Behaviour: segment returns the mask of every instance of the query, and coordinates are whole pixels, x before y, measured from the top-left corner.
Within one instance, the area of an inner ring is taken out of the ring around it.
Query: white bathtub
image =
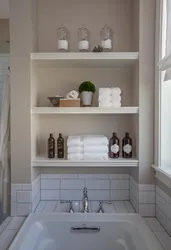
[[[67,213],[54,214],[34,213],[29,216],[8,250],[157,250],[161,249],[153,234],[146,225],[144,220],[139,215],[131,214],[65,214]]]

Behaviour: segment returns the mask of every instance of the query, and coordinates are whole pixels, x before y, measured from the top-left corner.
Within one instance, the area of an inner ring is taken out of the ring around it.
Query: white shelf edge
[[[121,158],[117,159],[111,159],[104,161],[83,161],[85,160],[79,161],[60,160],[56,159],[50,159],[43,157],[37,157],[32,159],[32,167],[54,167],[58,168],[63,167],[70,167],[74,168],[83,167],[109,167],[107,168],[114,167],[138,167],[139,163],[140,162],[136,159],[125,159]]]
[[[43,114],[136,114],[139,112],[139,108],[137,107],[129,107],[111,108],[91,107],[87,108],[78,107],[74,108],[66,107],[67,108],[57,107],[33,107],[31,111],[31,113],[36,115]]]
[[[112,52],[104,53],[106,52],[98,53],[89,52],[85,53],[73,52],[70,52],[66,53],[31,53],[31,60],[95,60],[99,59],[104,60],[138,60],[139,58],[139,52]]]

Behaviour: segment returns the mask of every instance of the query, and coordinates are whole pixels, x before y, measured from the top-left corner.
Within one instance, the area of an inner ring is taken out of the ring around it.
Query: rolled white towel
[[[112,93],[111,88],[99,88],[99,95],[106,96],[110,96]]]
[[[83,153],[84,149],[84,147],[82,146],[71,146],[67,148],[67,150],[68,154],[79,153]]]
[[[99,102],[99,107],[112,107],[112,102]]]
[[[85,145],[108,145],[109,142],[108,138],[102,135],[86,135],[88,136],[83,136],[83,142],[85,148]]]
[[[112,96],[112,103],[117,102],[121,102],[121,96],[119,95],[115,95],[117,96]]]
[[[82,136],[69,136],[67,140],[67,145],[68,147],[73,146],[83,146],[83,143]]]
[[[84,160],[108,160],[108,153],[98,153],[100,154],[96,153],[84,153]]]
[[[67,99],[77,99],[79,95],[79,93],[75,90],[73,90],[69,92],[66,96]]]
[[[83,154],[76,153],[74,154],[68,154],[67,156],[68,160],[83,160],[84,158]]]
[[[111,87],[111,91],[112,95],[116,93],[120,95],[121,95],[122,92],[120,88],[116,87],[112,88]]]
[[[113,102],[112,105],[112,107],[116,108],[121,107],[121,102]]]
[[[108,146],[106,145],[96,145],[98,146],[90,145],[85,145],[84,148],[84,153],[108,153]]]

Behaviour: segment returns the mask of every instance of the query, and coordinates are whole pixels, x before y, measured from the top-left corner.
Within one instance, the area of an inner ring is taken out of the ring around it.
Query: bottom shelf
[[[87,161],[83,160],[79,161],[72,161],[64,159],[56,159],[58,158],[51,159],[44,157],[38,156],[32,159],[32,167],[57,167],[55,168],[62,167],[138,167],[139,162],[138,160],[134,158],[128,159],[122,158],[114,159],[110,159],[102,161]]]

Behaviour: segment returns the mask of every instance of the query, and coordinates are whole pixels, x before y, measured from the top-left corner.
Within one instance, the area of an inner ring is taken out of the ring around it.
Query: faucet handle
[[[97,213],[104,213],[103,205],[103,201],[99,201],[99,207],[97,211]]]
[[[73,205],[71,200],[61,200],[60,203],[65,203],[69,204],[69,207],[68,212],[70,213],[74,213]]]

